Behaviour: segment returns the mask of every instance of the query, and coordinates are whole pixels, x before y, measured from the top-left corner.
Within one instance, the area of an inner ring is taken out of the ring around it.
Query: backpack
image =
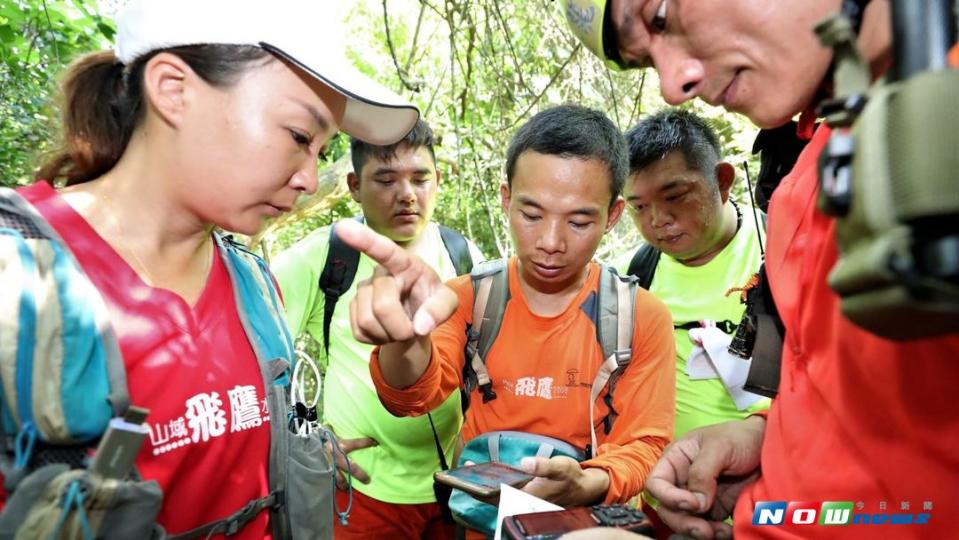
[[[324,293],[323,343],[325,352],[329,355],[329,338],[330,328],[336,304],[341,296],[347,292],[353,283],[358,266],[360,254],[340,239],[336,232],[336,223],[330,229],[330,234],[327,255],[319,281],[319,290]],[[469,273],[473,267],[473,262],[466,239],[456,231],[440,225],[440,233],[444,246],[449,254],[458,276]],[[363,216],[355,216],[356,221],[363,223]]]
[[[157,482],[141,480],[135,470],[124,479],[106,478],[85,469],[86,456],[110,425],[135,408],[130,405],[124,363],[102,298],[59,235],[28,201],[11,189],[0,189],[0,314],[0,465],[9,499],[0,517],[0,538],[162,538],[166,533],[154,522],[163,501]],[[290,368],[295,358],[292,341],[285,325],[279,297],[264,261],[230,239],[215,233],[214,240],[230,276],[242,325],[261,366],[270,419],[269,495],[251,501],[231,515],[174,537],[189,538],[235,533],[261,511],[269,510],[272,532],[276,539],[332,537],[334,483],[332,459],[324,450],[325,433],[303,436],[288,430]]]

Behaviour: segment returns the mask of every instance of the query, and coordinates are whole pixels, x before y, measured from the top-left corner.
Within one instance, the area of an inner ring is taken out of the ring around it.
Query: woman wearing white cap
[[[406,134],[419,116],[416,108],[352,70],[343,57],[343,45],[323,23],[329,18],[318,1],[134,0],[119,15],[116,51],[90,54],[73,63],[63,83],[64,147],[40,169],[37,183],[17,191],[58,233],[105,302],[123,360],[131,403],[148,409],[149,436],[134,462],[142,477],[158,481],[165,500],[156,521],[176,535],[232,514],[250,501],[270,494],[270,422],[286,423],[280,411],[270,418],[260,365],[270,360],[270,338],[293,361],[289,336],[282,324],[265,329],[242,309],[228,242],[213,232],[217,228],[249,235],[257,232],[265,219],[289,210],[298,196],[317,189],[317,157],[338,129],[374,144],[390,144]],[[238,537],[261,539],[277,532],[269,526],[269,512],[263,510],[242,526]],[[257,278],[266,300],[279,296],[271,280]]]

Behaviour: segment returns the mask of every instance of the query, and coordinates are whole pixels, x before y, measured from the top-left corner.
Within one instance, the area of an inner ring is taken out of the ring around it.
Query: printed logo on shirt
[[[256,387],[252,385],[238,385],[226,392],[226,404],[219,392],[199,393],[186,400],[184,415],[163,423],[148,423],[150,439],[154,456],[166,453],[190,444],[202,443],[229,433],[238,432],[256,428],[269,421],[266,406],[266,399],[260,399],[257,394]],[[229,416],[225,407],[229,407]]]
[[[931,521],[932,501],[923,501],[921,513],[914,513],[910,511],[912,507],[909,501],[900,501],[899,512],[892,512],[885,501],[880,501],[877,508],[878,512],[871,512],[863,502],[839,501],[811,502],[789,501],[760,501],[755,504],[752,522],[753,526],[780,526],[784,525],[803,526],[813,525],[826,526],[871,525],[925,525]]]
[[[504,391],[509,394],[519,397],[549,400],[564,399],[569,396],[571,389],[580,388],[590,389],[591,385],[576,380],[579,371],[574,369],[566,372],[566,379],[557,381],[552,377],[535,377],[531,376],[521,377],[515,380],[509,379],[502,379],[501,384]]]
[[[567,381],[566,388],[580,387],[591,388],[591,384],[581,381],[577,382],[578,375],[580,374],[580,371],[574,368],[575,369],[569,369],[566,373]]]
[[[553,385],[554,379],[551,377],[521,377],[515,381],[509,380],[503,380],[503,386],[506,391],[516,396],[549,400],[565,398],[567,392],[557,392],[560,388]]]

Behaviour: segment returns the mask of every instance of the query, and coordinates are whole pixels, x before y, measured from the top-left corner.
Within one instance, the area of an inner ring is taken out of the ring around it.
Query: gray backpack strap
[[[500,462],[499,451],[500,435],[497,433],[492,435],[487,439],[489,456],[491,462]]]
[[[467,240],[459,232],[439,224],[439,228],[442,241],[450,257],[457,275],[462,275],[472,272],[473,261]]]
[[[633,333],[633,317],[636,291],[638,284],[634,278],[619,276],[614,268],[602,265],[598,294],[596,322],[597,340],[600,346],[604,360],[592,384],[591,391],[591,405],[598,398],[604,387],[608,388],[605,400],[609,411],[604,421],[604,431],[608,434],[617,415],[612,406],[612,396],[619,378],[628,366],[632,355],[631,344]],[[595,456],[597,444],[593,414],[594,407],[590,407],[591,447],[591,454]]]
[[[255,518],[263,510],[272,508],[278,504],[280,493],[271,493],[264,497],[252,500],[239,510],[221,520],[205,524],[180,534],[166,536],[166,540],[191,540],[201,538],[209,538],[219,534],[230,536],[237,534],[247,523]]]
[[[496,398],[486,367],[486,359],[489,351],[499,332],[509,295],[507,263],[503,258],[484,262],[474,266],[471,275],[474,295],[472,324],[467,329],[466,361],[464,363],[464,409],[468,405],[469,395],[474,388],[478,387],[482,393],[484,403]]]
[[[260,363],[261,371],[264,381],[270,420],[270,447],[268,476],[270,495],[278,495],[277,503],[271,510],[271,527],[274,538],[290,538],[292,534],[292,525],[288,513],[282,511],[288,495],[290,440],[289,428],[285,413],[288,409],[285,387],[274,384],[275,379],[289,367],[289,363],[278,357],[265,363]],[[322,486],[317,486],[317,491],[322,494]]]

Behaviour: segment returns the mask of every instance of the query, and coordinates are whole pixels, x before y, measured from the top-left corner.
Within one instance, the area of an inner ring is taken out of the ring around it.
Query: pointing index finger
[[[391,240],[377,233],[368,227],[352,219],[339,221],[336,225],[335,232],[346,244],[364,253],[386,269],[392,275],[396,275],[409,268],[411,261],[407,253],[399,246]]]

